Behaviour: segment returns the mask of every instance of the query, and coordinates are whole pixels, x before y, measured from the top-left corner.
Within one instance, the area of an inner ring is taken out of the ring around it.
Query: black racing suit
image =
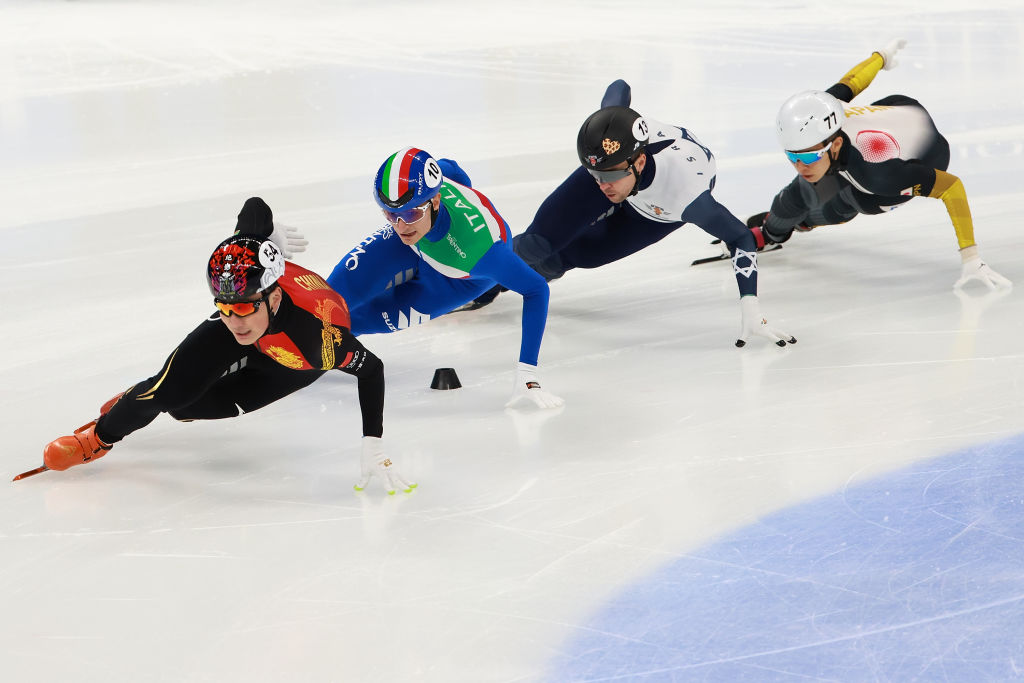
[[[349,332],[346,303],[318,275],[289,262],[278,283],[285,294],[266,334],[253,345],[240,345],[218,317],[201,322],[174,350],[156,375],[131,387],[96,424],[96,435],[108,445],[147,425],[162,411],[179,420],[217,419],[254,411],[314,382],[326,372],[335,368],[358,378],[358,392],[364,436],[382,437],[385,382],[382,362]]]

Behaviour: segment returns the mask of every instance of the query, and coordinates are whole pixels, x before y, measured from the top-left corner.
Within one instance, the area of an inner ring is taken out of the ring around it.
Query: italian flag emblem
[[[406,193],[409,189],[408,179],[410,175],[410,170],[414,159],[422,150],[413,147],[409,147],[394,154],[387,160],[382,174],[380,191],[391,201],[396,201]]]

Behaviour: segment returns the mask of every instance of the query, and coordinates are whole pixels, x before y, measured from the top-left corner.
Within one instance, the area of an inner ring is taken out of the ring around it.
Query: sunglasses
[[[226,303],[215,299],[215,306],[224,316],[236,315],[240,317],[248,316],[257,312],[262,304],[268,299],[265,295],[263,298],[252,302]]]
[[[793,163],[801,162],[805,165],[810,165],[820,160],[829,152],[831,145],[827,144],[823,149],[806,152],[797,152],[785,151],[787,158]]]
[[[410,224],[419,220],[423,217],[430,206],[430,201],[424,204],[410,209],[399,211],[390,211],[384,208],[383,212],[388,222],[395,226],[400,220],[407,224]]]
[[[633,161],[630,160],[626,168],[613,170],[599,170],[588,168],[589,174],[599,183],[613,183],[624,178],[631,176],[634,172]]]

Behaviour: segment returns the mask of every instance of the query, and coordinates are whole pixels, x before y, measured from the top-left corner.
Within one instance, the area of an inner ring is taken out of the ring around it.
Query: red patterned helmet
[[[210,256],[207,269],[207,283],[215,299],[222,302],[231,303],[250,300],[270,288],[284,273],[285,259],[280,250],[273,242],[249,235],[235,235],[223,241]]]

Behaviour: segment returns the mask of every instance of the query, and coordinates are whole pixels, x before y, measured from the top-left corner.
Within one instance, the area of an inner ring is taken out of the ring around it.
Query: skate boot
[[[110,449],[111,445],[106,444],[97,437],[95,433],[96,421],[94,420],[75,431],[73,435],[61,437],[49,443],[44,449],[44,465],[48,470],[63,471],[73,466],[86,463],[99,458],[106,454]]]

